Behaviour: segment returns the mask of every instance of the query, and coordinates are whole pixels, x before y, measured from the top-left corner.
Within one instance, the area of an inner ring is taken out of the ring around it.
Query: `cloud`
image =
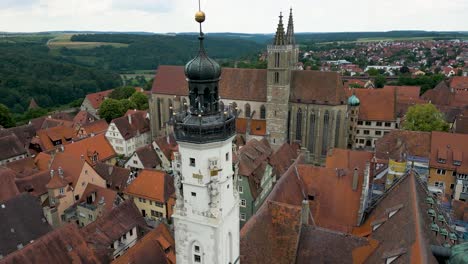
[[[0,8],[3,9],[8,9],[27,8],[32,7],[37,4],[39,4],[39,0],[0,0]]]
[[[148,12],[164,13],[171,12],[174,7],[174,0],[113,0],[112,6],[117,9],[124,10],[134,10]]]

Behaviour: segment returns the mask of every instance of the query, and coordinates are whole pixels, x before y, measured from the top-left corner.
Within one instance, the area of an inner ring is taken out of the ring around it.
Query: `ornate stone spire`
[[[279,23],[277,29],[274,42],[274,45],[285,45],[285,35],[283,21],[282,19],[283,17],[281,12],[279,18]]]
[[[294,25],[292,9],[291,7],[290,12],[289,18],[287,31],[286,38],[286,44],[290,45],[294,45],[296,44],[295,42]]]

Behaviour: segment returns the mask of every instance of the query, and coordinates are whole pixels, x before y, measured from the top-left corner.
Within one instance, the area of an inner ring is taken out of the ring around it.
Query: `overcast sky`
[[[208,15],[203,31],[214,32],[271,33],[275,30],[280,10],[289,13],[289,7],[293,7],[294,13],[296,32],[338,32],[363,31],[418,30],[457,31],[468,31],[468,0],[392,0],[386,1],[364,0],[202,0],[202,10]],[[62,30],[125,31],[172,32],[193,32],[198,30],[193,18],[198,6],[197,0],[0,0],[0,31],[19,32],[28,32]]]

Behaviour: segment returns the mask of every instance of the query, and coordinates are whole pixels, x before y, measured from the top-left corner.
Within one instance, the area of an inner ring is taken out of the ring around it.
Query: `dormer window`
[[[441,158],[439,158],[438,160],[438,164],[439,163],[445,164],[446,162],[446,160]]]
[[[461,166],[461,161],[454,160],[453,163],[453,165],[457,166]]]

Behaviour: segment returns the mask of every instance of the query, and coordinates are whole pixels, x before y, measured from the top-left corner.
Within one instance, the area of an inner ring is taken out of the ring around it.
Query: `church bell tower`
[[[295,42],[293,17],[291,8],[288,25],[287,32],[285,33],[282,13],[279,17],[279,21],[273,44],[268,46],[267,93],[267,131],[270,143],[275,149],[288,141],[289,133],[288,129],[289,119],[289,102],[291,79],[291,70],[296,69],[299,54],[299,50]]]
[[[213,59],[209,58],[204,48],[204,35],[202,31],[202,24],[205,20],[205,14],[199,10],[195,17],[200,26],[199,45],[199,51],[196,57],[185,65],[185,74],[188,82],[190,105],[189,110],[179,113],[175,113],[172,119],[176,139],[179,145],[179,152],[175,154],[175,161],[173,162],[174,178],[177,199],[173,217],[174,221],[176,248],[176,259],[178,264],[193,263],[239,263],[239,200],[232,162],[232,144],[235,134],[235,113],[230,109],[226,111],[219,108],[219,95],[218,90],[221,73],[221,68]]]

